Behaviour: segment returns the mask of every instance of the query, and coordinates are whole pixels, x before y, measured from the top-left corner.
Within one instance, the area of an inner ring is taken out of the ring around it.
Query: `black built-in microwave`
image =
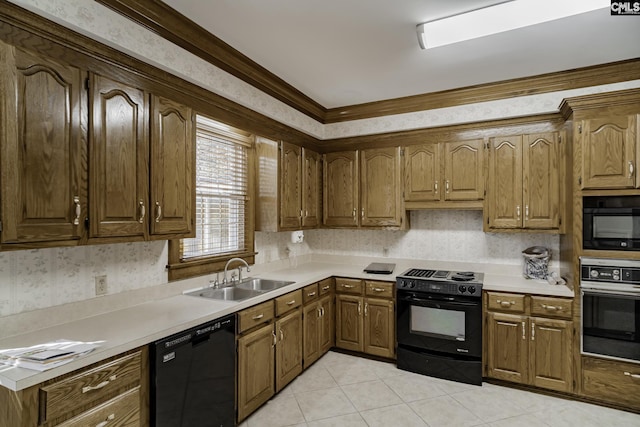
[[[584,196],[583,201],[583,249],[634,251],[640,251],[640,195],[633,195],[629,196]]]

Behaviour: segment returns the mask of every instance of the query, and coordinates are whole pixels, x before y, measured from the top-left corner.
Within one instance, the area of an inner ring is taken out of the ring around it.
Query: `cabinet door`
[[[336,346],[344,349],[362,352],[364,350],[363,333],[362,306],[363,298],[354,296],[340,294],[336,296]]]
[[[91,74],[90,79],[90,104],[91,108],[89,182],[90,237],[146,236],[147,230],[146,210],[148,206],[148,151],[146,114],[147,102],[143,91],[116,82],[102,76]]]
[[[2,99],[0,131],[1,135],[0,157],[2,201],[2,243],[9,243],[72,240],[81,238],[84,228],[84,215],[82,207],[86,205],[86,194],[85,190],[86,172],[82,165],[82,156],[86,148],[82,130],[86,123],[86,111],[82,108],[84,74],[77,68],[0,43],[0,90],[4,95]]]
[[[444,200],[482,200],[484,197],[484,149],[483,140],[469,141],[443,144],[444,164]]]
[[[267,325],[238,339],[238,359],[237,388],[238,422],[244,419],[275,394],[274,368],[275,354],[274,347],[276,338],[273,325]]]
[[[279,319],[276,323],[276,333],[278,341],[276,351],[276,393],[281,390],[302,372],[302,351],[303,335],[302,312],[298,309]]]
[[[491,138],[490,143],[489,182],[489,228],[521,228],[523,209],[522,202],[522,136],[512,136],[510,137]]]
[[[302,151],[301,147],[284,142],[281,145],[280,180],[280,225],[281,229],[297,230],[302,226],[302,213],[301,209],[302,197],[301,169],[302,157]]]
[[[343,152],[329,153],[324,155],[323,170],[324,188],[323,197],[324,224],[328,226],[358,226],[358,204],[359,200],[358,187],[358,156],[356,151]]]
[[[364,305],[364,352],[370,354],[390,358],[394,357],[395,351],[395,326],[394,305],[392,300],[366,298]]]
[[[635,153],[638,135],[637,136],[638,115],[620,116],[613,115],[595,119],[583,120],[580,126],[582,155],[582,189],[607,188],[632,188],[638,185],[636,174]]]
[[[319,347],[320,343],[320,337],[319,337],[321,322],[321,311],[317,302],[307,305],[303,307],[303,364],[304,370],[320,357],[320,351]]]
[[[400,147],[363,150],[361,157],[360,179],[361,197],[361,218],[360,225],[376,227],[385,226],[400,226],[403,210],[401,196],[401,166]]]
[[[535,386],[565,392],[571,392],[573,380],[572,369],[573,354],[572,350],[573,328],[572,321],[531,317],[530,322],[530,345],[529,356],[530,360],[529,367],[531,384]]]
[[[558,133],[549,133],[525,135],[523,145],[523,167],[524,171],[523,192],[524,214],[524,228],[530,228],[550,229],[559,227],[560,180],[559,165],[559,148]]]
[[[487,372],[489,377],[519,383],[527,383],[527,354],[528,350],[527,317],[509,314],[487,312]]]
[[[333,294],[321,298],[318,304],[321,312],[319,330],[319,347],[320,355],[325,354],[330,348],[334,346],[335,341],[334,310],[334,299]]]
[[[173,101],[154,95],[151,102],[151,194],[149,214],[154,216],[151,220],[151,235],[178,235],[184,237],[194,237],[196,232],[192,225],[195,220],[194,206],[195,202],[195,135],[193,131],[193,118],[191,109]]]
[[[440,200],[441,196],[440,169],[440,144],[427,144],[421,145],[409,146],[405,148],[405,193],[404,197],[405,201],[435,201]]]
[[[320,205],[321,197],[321,172],[321,156],[317,153],[303,148],[303,157],[302,180],[303,185],[302,198],[302,209],[303,213],[302,224],[303,228],[314,228],[319,226],[321,215]]]

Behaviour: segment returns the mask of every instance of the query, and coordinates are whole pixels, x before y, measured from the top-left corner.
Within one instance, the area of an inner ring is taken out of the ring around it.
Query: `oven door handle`
[[[439,297],[425,296],[421,298],[418,298],[414,296],[406,296],[398,298],[402,301],[413,303],[423,306],[432,306],[437,303],[441,304],[445,304],[449,306],[466,307],[472,307],[478,305],[478,303],[470,302],[456,301],[454,297]]]
[[[640,298],[640,290],[637,292],[632,291],[610,290],[611,289],[604,290],[600,288],[595,289],[593,288],[586,288],[582,287],[581,290],[582,294],[597,295],[609,295],[628,296],[633,297]]]

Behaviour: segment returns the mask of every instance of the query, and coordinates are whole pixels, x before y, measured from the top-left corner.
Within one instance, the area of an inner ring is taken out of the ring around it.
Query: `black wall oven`
[[[582,354],[625,360],[635,362],[640,362],[640,261],[586,258],[581,258],[581,300]]]
[[[397,360],[398,368],[418,373],[471,384],[482,385],[482,306],[481,301],[482,275],[468,272],[457,273],[444,271],[411,269],[397,277]]]

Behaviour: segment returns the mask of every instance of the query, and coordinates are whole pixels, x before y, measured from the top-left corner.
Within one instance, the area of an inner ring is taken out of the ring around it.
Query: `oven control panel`
[[[640,284],[640,268],[612,266],[586,265],[581,265],[581,277],[582,281],[601,282],[609,282],[633,284]]]
[[[444,282],[434,282],[420,279],[402,278],[398,278],[396,285],[398,289],[403,289],[428,293],[434,293],[452,295],[481,295],[481,284],[463,284]]]

